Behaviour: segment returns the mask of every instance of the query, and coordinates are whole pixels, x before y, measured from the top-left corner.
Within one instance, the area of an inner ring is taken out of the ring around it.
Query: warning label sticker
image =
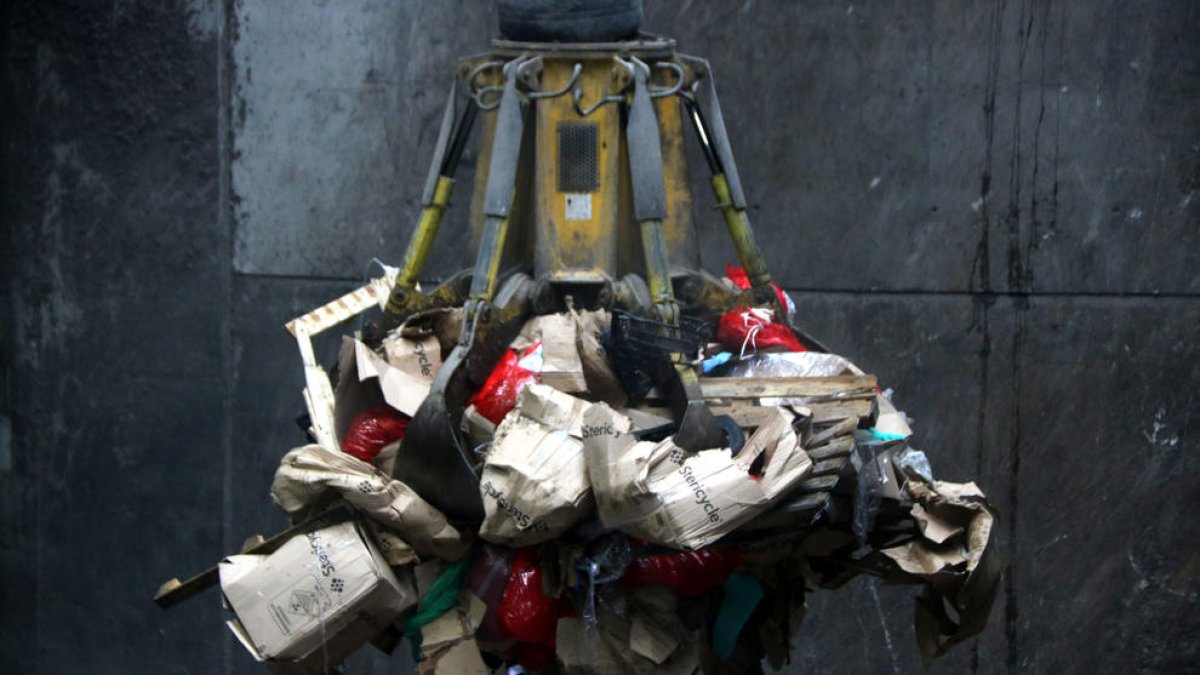
[[[285,592],[276,597],[270,604],[270,614],[283,634],[290,635],[296,629],[314,619],[318,619],[330,613],[334,604],[333,600],[322,587],[319,578],[313,577],[308,584],[292,588],[289,592]]]
[[[592,220],[592,202],[590,193],[568,193],[565,197],[565,220],[569,221]]]

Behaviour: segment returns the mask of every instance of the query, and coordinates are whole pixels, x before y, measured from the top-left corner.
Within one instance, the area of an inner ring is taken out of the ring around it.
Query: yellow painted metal
[[[561,282],[598,282],[616,276],[617,260],[619,146],[622,141],[618,105],[605,105],[584,119],[577,113],[570,95],[536,101],[534,183],[535,277]],[[585,193],[559,192],[559,125],[562,121],[597,125],[597,157],[599,184],[595,190]],[[577,85],[583,92],[582,100],[585,107],[601,99],[613,85],[613,66],[611,60],[585,60]],[[565,86],[571,78],[575,60],[546,58],[543,62],[541,88],[545,91],[555,91]],[[573,201],[572,218],[568,219],[567,200]]]
[[[665,246],[663,222],[658,220],[644,220],[640,224],[642,246],[645,256],[645,262],[647,281],[652,301],[655,305],[674,302],[673,291],[669,274],[669,267]]]
[[[718,173],[711,176],[710,181],[731,238],[740,261],[745,269],[751,285],[756,288],[768,287],[771,277],[756,241],[745,211],[733,206],[728,182],[724,173]]]
[[[414,288],[419,279],[439,229],[444,212],[449,204],[455,183],[454,179],[439,175],[431,201],[423,210],[413,235],[402,260],[400,271],[397,277],[396,284],[408,289]]]
[[[443,215],[449,204],[455,182],[452,178],[439,175],[431,201],[423,210],[406,249],[395,284],[385,305],[385,312],[394,317],[407,316],[409,303],[414,299],[407,291],[415,289],[437,235]]]
[[[509,230],[509,217],[490,219],[485,226],[481,247],[488,247],[490,251],[480,251],[487,261],[486,268],[482,269],[476,268],[475,274],[484,273],[482,279],[473,279],[470,298],[474,300],[490,300],[494,297],[499,277],[499,271]]]

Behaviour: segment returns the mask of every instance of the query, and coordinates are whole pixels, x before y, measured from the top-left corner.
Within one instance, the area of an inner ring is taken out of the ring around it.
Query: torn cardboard
[[[902,570],[926,581],[926,588],[916,600],[915,624],[919,649],[926,664],[947,652],[951,647],[980,633],[984,628],[999,585],[1001,565],[991,544],[994,516],[982,491],[973,483],[928,482],[911,473],[905,489],[917,503],[911,509],[923,537],[902,545],[881,551]],[[946,608],[954,607],[954,617]]]
[[[605,524],[663,545],[692,550],[712,543],[766,509],[802,479],[812,469],[812,462],[801,446],[791,425],[793,415],[778,407],[748,439],[736,458],[727,447],[689,454],[667,439],[661,442],[635,442],[629,434],[630,420],[603,404],[596,404],[585,411],[583,432],[589,471],[600,516]],[[761,474],[751,476],[751,470],[761,458]]]
[[[358,379],[362,381],[376,377],[384,400],[392,407],[407,415],[414,415],[426,397],[436,374],[441,366],[441,352],[437,337],[429,336],[419,339],[409,339],[393,333],[382,343],[386,359],[360,341],[353,339]]]
[[[576,342],[589,397],[616,406],[624,405],[627,400],[627,395],[619,379],[613,370],[609,356],[603,344],[603,334],[609,330],[611,320],[609,312],[602,310],[577,312],[572,310],[572,316],[576,324]]]
[[[432,656],[458,643],[472,638],[481,624],[487,608],[483,601],[469,591],[463,590],[460,594],[458,605],[427,624],[421,627],[421,650],[423,655]]]
[[[510,346],[520,352],[539,342],[543,345],[544,364],[541,371],[541,382],[563,392],[574,393],[587,392],[588,388],[577,344],[577,324],[569,314],[548,314],[534,317],[527,322],[518,336]]]
[[[287,661],[291,672],[325,672],[325,666],[336,664],[394,622],[400,613],[418,601],[409,575],[397,576],[360,526],[352,520],[294,537],[270,555],[234,555],[219,564],[220,587],[235,616],[227,623],[232,631],[257,660]]]
[[[296,515],[319,501],[331,490],[338,492],[354,507],[381,525],[395,532],[419,554],[435,556],[447,560],[458,560],[468,551],[469,541],[447,521],[444,515],[429,504],[407,485],[389,477],[373,467],[351,456],[338,452],[332,452],[318,445],[307,445],[290,451],[281,461],[271,488],[272,499],[289,515]]]
[[[631,617],[622,617],[601,609],[594,624],[580,618],[559,618],[556,629],[556,655],[562,671],[570,674],[607,675],[613,673],[634,673],[638,675],[692,675],[700,665],[700,639],[697,633],[687,631],[676,617],[651,617],[635,609]]]
[[[483,661],[479,648],[474,639],[469,639],[455,644],[442,652],[423,659],[418,665],[417,671],[419,675],[488,675],[492,672]]]
[[[910,512],[916,522],[921,533],[925,538],[936,544],[944,543],[949,538],[962,533],[965,529],[960,525],[956,525],[929,513],[920,503],[912,505]]]
[[[490,443],[495,434],[496,425],[481,414],[474,405],[469,405],[464,412],[460,427],[462,431],[470,441],[473,447],[479,447]]]
[[[481,537],[490,542],[516,547],[528,546],[550,540],[564,533],[592,509],[591,491],[581,437],[581,421],[584,411],[591,404],[542,384],[531,384],[521,390],[515,407],[498,427],[481,473],[480,489],[484,504],[485,516],[479,531]]]

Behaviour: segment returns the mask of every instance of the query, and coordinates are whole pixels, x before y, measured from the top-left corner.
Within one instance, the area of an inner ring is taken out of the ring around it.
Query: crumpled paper
[[[407,485],[389,477],[373,467],[351,456],[328,450],[318,445],[307,445],[292,450],[284,456],[276,473],[271,489],[272,498],[289,515],[298,514],[322,499],[330,491],[336,491],[349,503],[377,523],[393,531],[419,554],[434,556],[447,560],[458,560],[469,550],[469,540],[449,523],[443,514],[429,504]]]

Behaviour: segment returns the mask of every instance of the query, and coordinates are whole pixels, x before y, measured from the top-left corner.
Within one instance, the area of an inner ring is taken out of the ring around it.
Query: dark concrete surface
[[[1011,564],[987,631],[934,665],[934,672],[1185,672],[1200,669],[1198,415],[1193,414],[1200,388],[1200,198],[1200,4],[1178,1],[806,2],[647,0],[646,27],[713,61],[756,226],[774,269],[814,333],[879,377],[916,421],[916,440],[944,479],[976,479],[1001,509],[998,545]],[[299,359],[281,323],[355,286],[375,256],[394,262],[409,231],[454,58],[485,48],[495,11],[487,2],[198,0],[99,2],[10,2],[4,9],[3,313],[0,331],[0,671],[18,673],[251,673],[259,670],[226,633],[215,593],[163,613],[148,600],[163,579],[192,573],[284,522],[266,493],[276,460],[301,438],[291,418],[302,408]],[[912,590],[861,582],[813,596],[787,672],[912,672],[921,670],[912,631]],[[698,182],[696,212],[703,264],[717,272],[733,254]],[[434,269],[449,270],[461,257],[462,207],[435,252]],[[411,663],[366,652],[353,658],[347,672],[409,672]]]

